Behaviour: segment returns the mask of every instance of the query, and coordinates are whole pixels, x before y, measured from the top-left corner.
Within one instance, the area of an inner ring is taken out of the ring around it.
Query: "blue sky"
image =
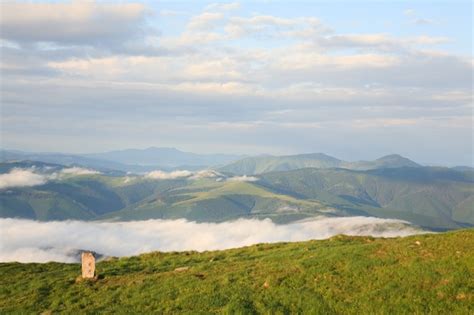
[[[199,153],[217,152],[242,154],[324,152],[347,160],[372,159],[389,153],[399,153],[423,163],[450,165],[473,164],[472,101],[472,2],[303,1],[297,2],[273,1],[210,2],[192,1],[108,2],[1,2],[1,142],[3,148],[27,150],[83,153],[135,147],[168,146]]]
[[[288,1],[240,1],[240,7],[233,12],[245,15],[260,14],[268,14],[288,18],[295,18],[303,15],[318,17],[324,23],[333,27],[335,31],[342,33],[351,33],[355,32],[364,34],[387,33],[396,36],[403,36],[424,35],[449,37],[451,41],[442,45],[443,49],[458,53],[470,55],[472,48],[472,6],[470,1],[347,1],[294,1],[290,6]],[[182,30],[185,26],[186,21],[190,16],[199,14],[209,2],[197,1],[188,2],[184,1],[161,1],[153,4],[154,11],[172,11],[182,13],[171,18],[153,21],[163,32],[169,34],[177,34],[177,29]],[[413,27],[414,23],[419,27]]]

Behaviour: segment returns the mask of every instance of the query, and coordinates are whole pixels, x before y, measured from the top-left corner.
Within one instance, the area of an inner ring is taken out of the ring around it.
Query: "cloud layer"
[[[183,179],[185,178],[191,180],[196,180],[206,178],[214,178],[220,181],[227,177],[226,176],[214,170],[207,169],[205,170],[194,171],[182,170],[178,170],[169,172],[158,170],[153,171],[148,173],[143,176],[146,178],[159,180],[176,179]],[[229,181],[237,177],[233,177],[228,179]],[[256,179],[256,177],[254,181],[258,179]]]
[[[162,171],[158,170],[150,172],[144,176],[147,178],[154,179],[171,179],[186,178],[191,176],[192,172],[185,170],[180,170],[169,172]]]
[[[79,167],[71,167],[69,168],[65,168],[60,171],[60,174],[71,175],[76,175],[74,176],[83,175],[91,175],[100,174],[100,172],[95,170]]]
[[[439,4],[420,5],[416,12],[393,4],[374,5],[367,3],[372,15],[387,14],[394,20],[381,25],[355,13],[353,28],[337,21],[340,13],[325,16],[322,9],[297,2],[287,11],[284,4],[260,5],[248,3],[222,3],[211,5],[189,4],[189,12],[169,2],[106,4],[102,2],[76,1],[69,3],[44,4],[27,2],[1,3],[1,18],[2,132],[5,146],[36,151],[98,151],[129,147],[174,146],[195,152],[266,153],[326,152],[350,160],[373,158],[394,152],[425,162],[449,160],[469,164],[472,159],[472,82],[473,66],[470,34],[467,30],[471,28],[470,6],[458,4],[449,9],[455,13],[444,24],[428,22],[440,19],[431,15],[434,11],[445,12]],[[360,12],[360,3],[348,4],[347,12]]]
[[[50,261],[77,262],[75,254],[78,250],[91,250],[107,256],[128,256],[153,251],[213,250],[240,247],[253,244],[286,241],[302,241],[312,239],[325,239],[337,234],[358,235],[369,235],[381,237],[405,236],[421,232],[403,221],[365,217],[347,217],[345,218],[324,218],[284,225],[277,225],[268,219],[264,220],[242,220],[220,223],[197,223],[184,220],[156,220],[108,223],[104,222],[67,221],[61,222],[45,222],[11,219],[0,219],[0,262],[14,261],[27,262],[45,262]]]
[[[0,174],[0,189],[4,189],[12,187],[27,187],[41,185],[47,182],[48,176],[40,174],[35,173],[32,169],[24,169],[14,168],[8,173],[4,174]]]
[[[146,12],[144,5],[135,3],[121,4],[101,4],[90,1],[73,1],[69,3],[16,3],[10,2],[2,3],[0,25],[2,38],[22,43],[29,42],[50,42],[66,44],[95,44],[128,38],[135,35],[141,31],[139,27]]]
[[[251,182],[258,181],[258,178],[254,176],[250,176],[244,175],[242,176],[235,176],[227,179],[227,181],[231,181],[246,182]]]
[[[51,172],[46,168],[40,168],[33,167],[29,168],[13,168],[8,173],[0,174],[0,189],[4,189],[18,187],[29,187],[42,185],[51,180],[63,179],[66,176],[75,176],[88,175],[101,174],[98,171],[90,169],[78,167],[63,168],[58,172]]]

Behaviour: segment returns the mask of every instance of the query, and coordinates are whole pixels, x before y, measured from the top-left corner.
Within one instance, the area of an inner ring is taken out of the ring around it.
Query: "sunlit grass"
[[[226,251],[165,253],[156,252],[135,257],[114,259],[98,263],[99,281],[75,281],[80,273],[79,264],[30,264],[8,263],[0,265],[0,313],[39,313],[43,311],[89,313],[104,311],[112,313],[222,313],[287,313],[354,314],[409,313],[468,314],[474,312],[474,229],[440,234],[431,234],[392,239],[376,239],[369,237],[354,237],[338,236],[329,240],[294,243],[264,244]],[[174,271],[180,267],[190,267],[183,271]]]

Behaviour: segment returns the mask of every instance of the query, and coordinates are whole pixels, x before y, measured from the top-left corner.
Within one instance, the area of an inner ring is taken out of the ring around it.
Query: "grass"
[[[244,248],[200,253],[196,252],[152,253],[134,257],[107,260],[97,264],[99,281],[75,281],[80,272],[80,265],[55,263],[39,264],[0,263],[0,313],[79,313],[83,314],[110,313],[168,313],[207,314],[211,313],[248,314],[260,313],[273,314],[472,314],[474,310],[474,229],[453,232],[389,239],[378,239],[367,237],[336,236],[328,240],[294,243],[262,244]],[[181,271],[175,269],[181,267],[188,267]]]
[[[303,199],[297,199],[293,197],[288,195],[278,194],[271,192],[263,188],[247,182],[241,182],[237,181],[235,182],[230,182],[224,183],[218,186],[216,184],[216,189],[211,190],[202,192],[193,193],[189,194],[195,197],[194,198],[187,200],[179,202],[178,204],[183,203],[187,203],[199,201],[201,200],[212,199],[224,196],[231,194],[235,194],[257,196],[263,198],[271,198],[297,204],[301,204],[309,206],[317,207],[321,207],[320,203],[316,201],[310,201]]]

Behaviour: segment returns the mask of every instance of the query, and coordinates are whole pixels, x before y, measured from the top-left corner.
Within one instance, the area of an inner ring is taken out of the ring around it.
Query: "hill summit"
[[[241,175],[253,175],[276,171],[286,171],[304,168],[342,168],[356,170],[367,170],[383,168],[416,167],[421,167],[416,162],[397,154],[387,155],[373,161],[362,161],[350,162],[341,160],[323,153],[314,153],[310,154],[304,154],[280,156],[261,156],[244,158],[220,168],[219,171],[228,172]]]

